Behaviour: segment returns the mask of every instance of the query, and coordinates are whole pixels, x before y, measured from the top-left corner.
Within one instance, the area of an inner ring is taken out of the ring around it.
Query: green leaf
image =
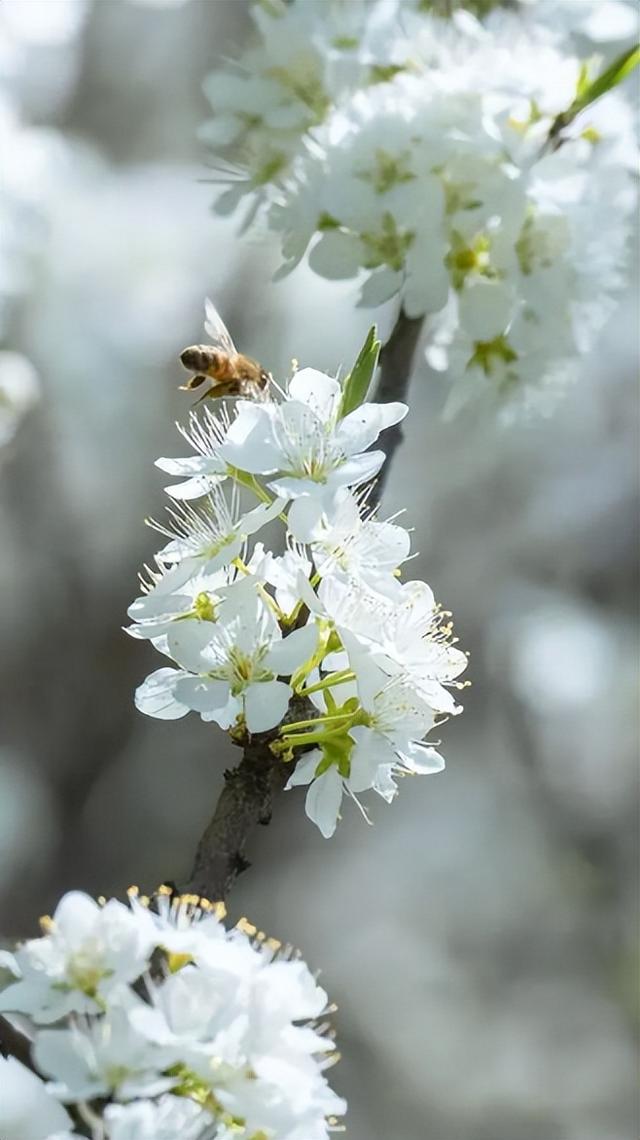
[[[362,404],[366,398],[369,387],[377,364],[381,343],[377,338],[377,332],[375,324],[370,330],[354,366],[344,383],[339,418],[342,418]]]
[[[622,82],[640,63],[640,47],[634,46],[621,54],[602,72],[589,82],[586,67],[582,67],[578,81],[576,96],[568,109],[557,116],[552,125],[549,136],[553,140],[585,109]]]

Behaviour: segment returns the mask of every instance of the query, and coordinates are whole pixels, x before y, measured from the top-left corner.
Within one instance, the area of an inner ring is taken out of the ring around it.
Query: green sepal
[[[316,778],[335,765],[343,778],[348,778],[350,774],[350,757],[355,741],[345,732],[340,738],[323,741],[320,745],[322,757],[317,766],[315,772]]]
[[[381,344],[377,337],[377,330],[375,325],[370,329],[366,339],[352,370],[345,380],[339,412],[340,419],[358,407],[365,401],[378,360]]]

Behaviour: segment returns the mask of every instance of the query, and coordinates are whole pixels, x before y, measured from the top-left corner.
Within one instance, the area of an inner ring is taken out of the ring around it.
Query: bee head
[[[265,370],[261,368],[259,379],[258,381],[260,389],[263,390],[267,387],[271,379],[271,374]]]

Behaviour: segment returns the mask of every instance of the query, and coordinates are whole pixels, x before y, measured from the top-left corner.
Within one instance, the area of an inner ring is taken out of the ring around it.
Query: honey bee
[[[257,400],[264,400],[271,376],[258,362],[238,352],[224,323],[212,302],[208,298],[205,303],[205,330],[211,340],[210,344],[188,346],[180,355],[181,364],[194,374],[180,389],[191,391],[199,387],[208,380],[211,385],[199,399],[219,398],[229,396],[237,396]]]

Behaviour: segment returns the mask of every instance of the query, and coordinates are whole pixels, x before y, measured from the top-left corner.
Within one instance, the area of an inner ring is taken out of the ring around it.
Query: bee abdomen
[[[207,346],[199,345],[194,345],[186,348],[180,355],[180,360],[184,367],[194,372],[203,372],[212,367],[216,367],[218,354]]]

